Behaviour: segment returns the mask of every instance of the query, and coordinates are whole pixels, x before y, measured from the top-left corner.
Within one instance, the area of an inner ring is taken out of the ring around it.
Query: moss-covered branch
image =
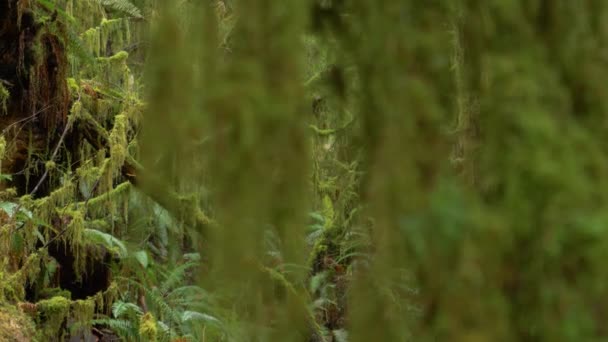
[[[201,209],[194,198],[180,195],[168,187],[164,182],[148,172],[132,157],[127,155],[121,170],[123,177],[171,213],[177,218],[194,225],[206,236],[206,228],[216,225]],[[98,149],[107,149],[110,141],[110,135],[96,120],[87,113],[83,113],[80,117],[78,125],[86,140],[93,146]],[[94,201],[105,195],[90,200]]]

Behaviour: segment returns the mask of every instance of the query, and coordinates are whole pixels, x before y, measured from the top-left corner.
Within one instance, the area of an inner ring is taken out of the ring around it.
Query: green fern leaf
[[[123,318],[123,316],[130,317],[138,317],[143,314],[143,312],[140,307],[132,303],[125,302],[121,301],[116,301],[112,306],[112,313],[115,318]]]
[[[105,246],[108,250],[113,251],[121,258],[124,258],[127,254],[127,249],[123,242],[110,234],[105,233],[94,229],[84,229],[84,236],[88,243],[94,244],[101,245]]]
[[[149,264],[149,260],[147,252],[145,250],[141,250],[134,253],[133,252],[133,256],[139,263],[143,268],[147,268]]]
[[[198,321],[207,323],[211,323],[216,325],[220,325],[221,321],[218,319],[210,315],[198,312],[192,311],[184,311],[182,314],[182,320],[183,322],[194,321]]]
[[[139,18],[143,17],[140,10],[132,3],[128,0],[96,0],[102,5],[126,13],[134,17]]]
[[[169,273],[164,281],[161,286],[161,292],[164,294],[168,293],[169,291],[179,284],[183,283],[186,276],[186,272],[191,268],[198,266],[198,262],[187,262],[177,267]]]
[[[127,320],[121,319],[111,319],[107,318],[105,319],[94,319],[92,322],[93,325],[99,325],[106,326],[114,332],[124,341],[135,341],[139,340],[139,335],[138,326]]]

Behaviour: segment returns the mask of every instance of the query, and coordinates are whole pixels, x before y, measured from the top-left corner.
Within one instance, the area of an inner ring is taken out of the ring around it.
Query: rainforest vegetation
[[[0,0],[0,341],[308,341],[312,342],[425,341],[608,341],[608,112],[608,0],[287,0]]]

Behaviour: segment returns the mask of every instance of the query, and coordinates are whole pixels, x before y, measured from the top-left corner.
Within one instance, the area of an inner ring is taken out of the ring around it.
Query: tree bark
[[[0,126],[2,134],[7,142],[6,151],[2,165],[2,173],[16,175],[8,186],[16,186],[18,195],[26,194],[36,183],[37,173],[25,170],[33,166],[30,157],[35,154],[44,155],[59,139],[59,133],[65,125],[70,103],[69,94],[66,82],[67,59],[62,37],[58,37],[49,27],[53,25],[62,26],[51,19],[43,25],[36,22],[34,13],[26,0],[0,0],[0,79],[1,89],[5,95],[3,100],[5,112],[0,114]],[[42,186],[41,196],[49,190],[49,186]]]

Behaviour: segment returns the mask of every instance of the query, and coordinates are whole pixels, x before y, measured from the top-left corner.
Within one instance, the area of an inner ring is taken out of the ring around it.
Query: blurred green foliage
[[[69,164],[74,154],[66,149],[50,173],[54,191],[39,200],[2,191],[0,243],[9,251],[0,266],[0,303],[24,302],[23,283],[36,281],[42,292],[58,295],[35,298],[44,314],[36,316],[37,327],[50,334],[80,329],[109,329],[126,341],[600,341],[608,339],[604,321],[608,273],[602,262],[608,255],[608,182],[608,152],[602,141],[608,130],[604,82],[608,77],[608,4],[604,1],[535,0],[373,1],[366,0],[66,1],[39,1],[38,17],[47,18],[55,5],[62,12],[52,32],[63,32],[68,50],[69,86],[74,107],[69,119],[93,123],[108,146],[84,145],[78,155],[82,165],[73,171]],[[71,245],[78,274],[85,274],[83,263],[103,250],[112,256],[112,285],[84,301],[72,300],[52,282],[59,262],[34,246],[59,238]],[[64,232],[53,227],[58,217],[70,217]]]

